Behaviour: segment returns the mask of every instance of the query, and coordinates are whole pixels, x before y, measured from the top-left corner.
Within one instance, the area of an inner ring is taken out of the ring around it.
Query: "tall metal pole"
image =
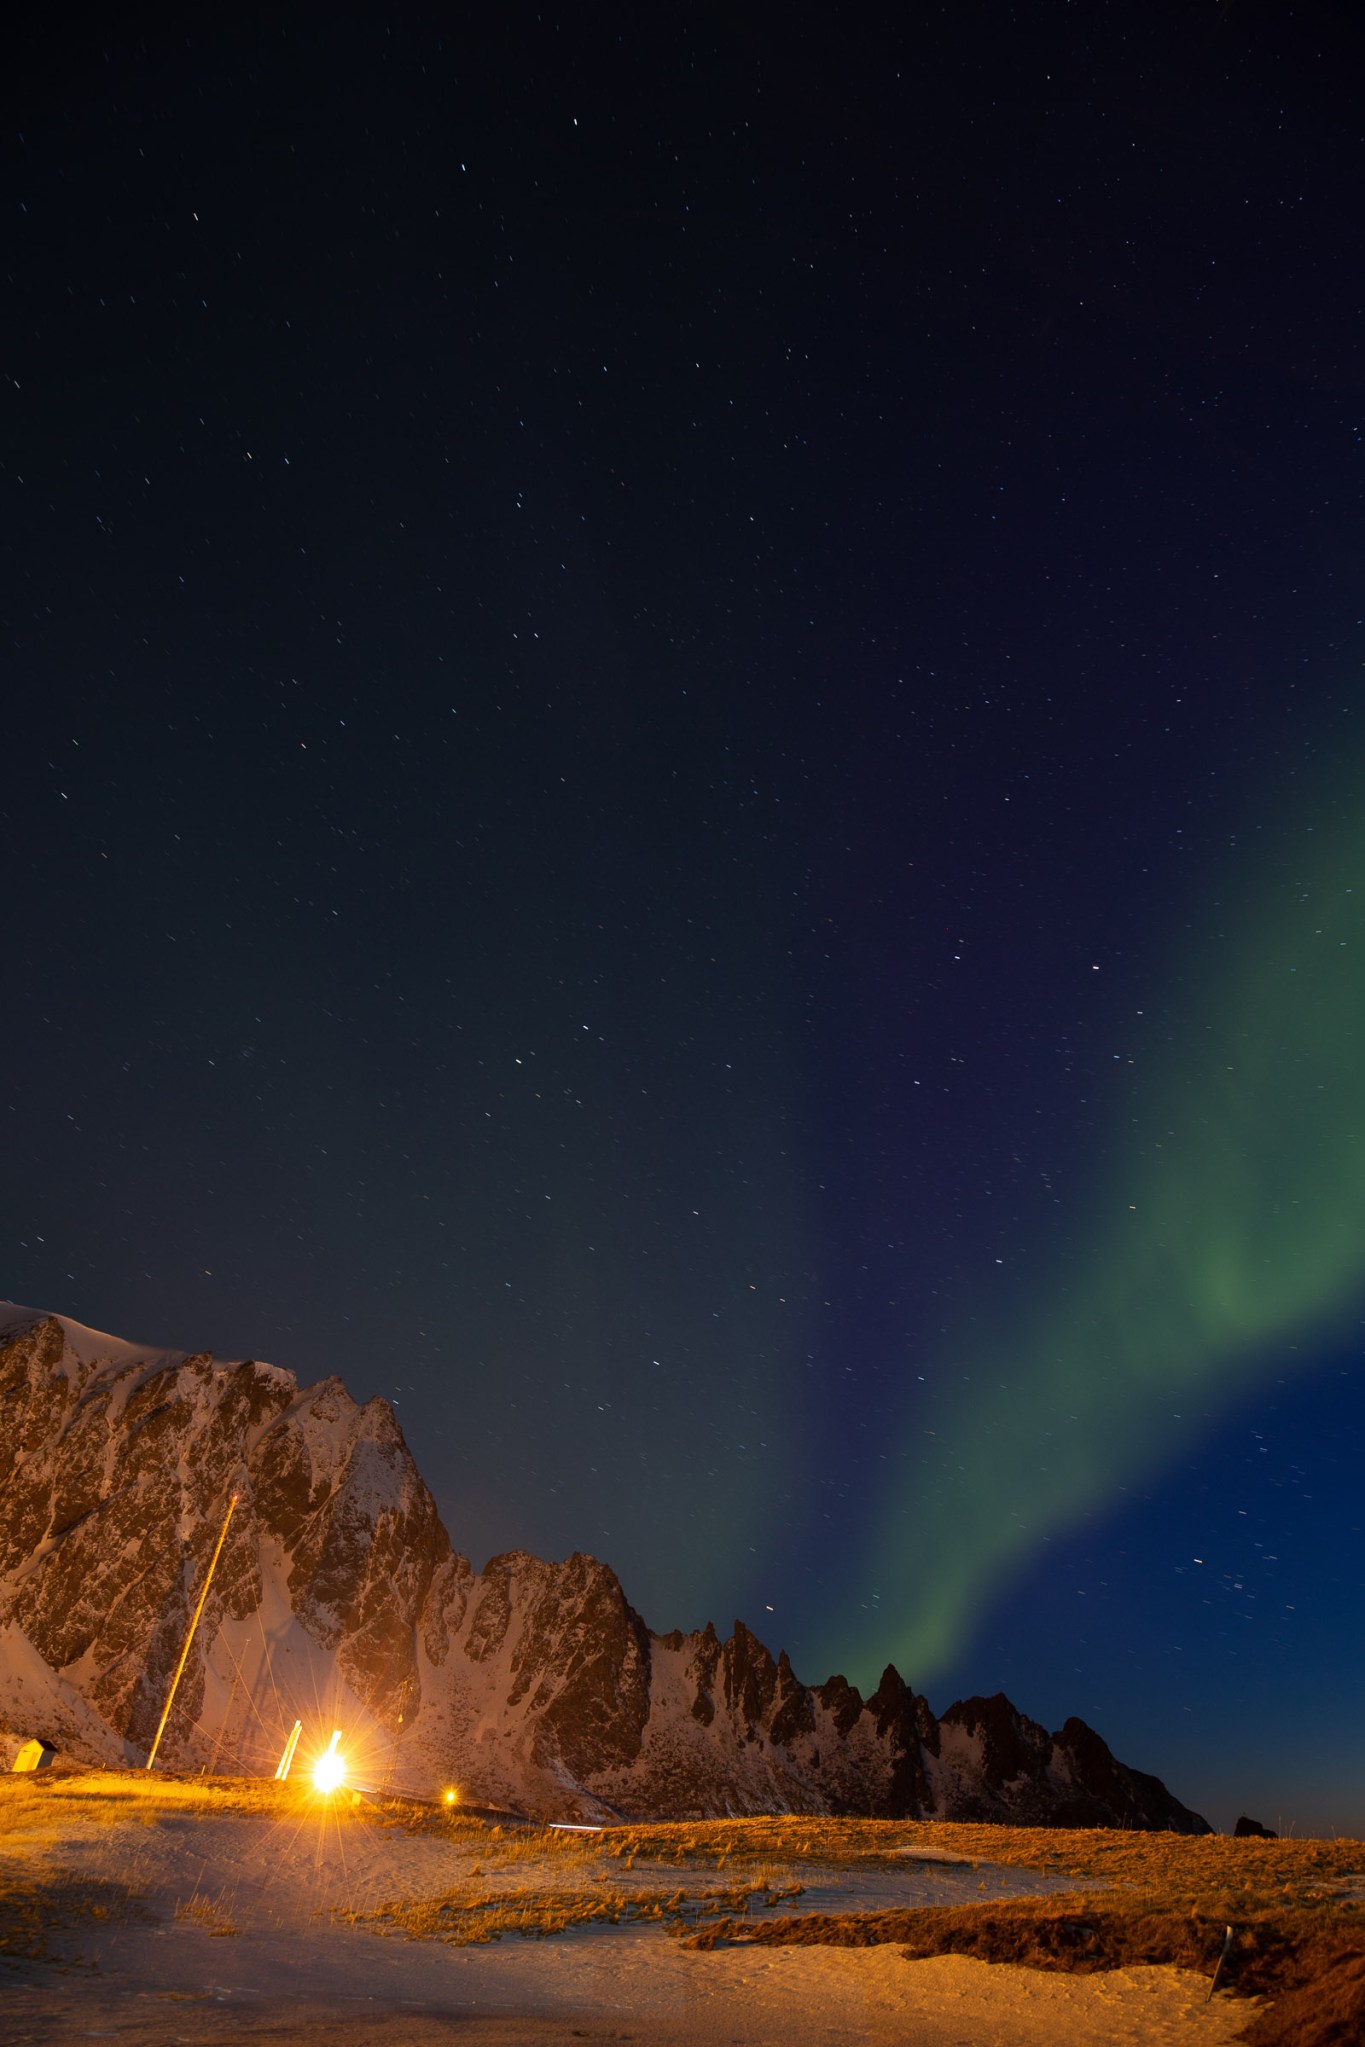
[[[239,1496],[235,1492],[231,1497],[223,1524],[185,1640],[145,1768],[151,1771],[163,1735],[214,1573]]]

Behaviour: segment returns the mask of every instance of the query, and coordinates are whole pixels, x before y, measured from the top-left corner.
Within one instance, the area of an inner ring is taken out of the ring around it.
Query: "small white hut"
[[[33,1738],[21,1743],[12,1766],[12,1772],[31,1772],[49,1767],[55,1760],[57,1752],[55,1746],[41,1738]]]

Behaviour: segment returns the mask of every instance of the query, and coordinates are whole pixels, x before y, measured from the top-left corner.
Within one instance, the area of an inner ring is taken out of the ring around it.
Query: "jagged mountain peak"
[[[305,1387],[276,1366],[123,1343],[59,1316],[0,1308],[0,1400],[10,1421],[0,1455],[0,1716],[93,1761],[142,1760],[231,1494],[237,1506],[165,1738],[163,1755],[185,1765],[269,1771],[295,1716],[324,1730],[343,1725],[360,1773],[426,1792],[455,1780],[473,1797],[541,1815],[677,1815],[782,1810],[1051,1820],[1055,1823],[1205,1827],[1156,1781],[1117,1762],[1099,1736],[1076,1719],[1052,1736],[1001,1696],[959,1702],[939,1719],[892,1665],[867,1700],[839,1674],[810,1688],[739,1619],[723,1642],[715,1628],[652,1634],[607,1563],[583,1552],[553,1563],[519,1549],[491,1558],[480,1574],[452,1546],[387,1400],[358,1404],[335,1376]]]

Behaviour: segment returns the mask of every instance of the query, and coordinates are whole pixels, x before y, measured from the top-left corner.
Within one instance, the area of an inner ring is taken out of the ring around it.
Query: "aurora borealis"
[[[933,1702],[1000,1689],[1051,1726],[1073,1711],[1210,1818],[1365,1827],[1358,1782],[1362,1256],[1361,349],[1355,248],[1362,26],[1348,10],[1049,5],[1016,19],[980,6],[760,35],[728,14],[594,26],[344,10],[326,24],[191,26],[175,44],[29,29],[16,74],[5,379],[5,990],[0,1292],[136,1340],[261,1358],[391,1401],[458,1547],[604,1556],[652,1627],[744,1621],[816,1682],[834,1667],[871,1686],[888,1658]]]
[[[938,1517],[951,1512],[958,1539],[942,1553],[899,1650],[910,1669],[942,1668],[970,1633],[982,1596],[1014,1558],[1168,1462],[1174,1438],[1208,1429],[1238,1397],[1349,1340],[1363,1301],[1360,1216],[1365,1213],[1365,1069],[1359,1056],[1365,1009],[1365,825],[1353,781],[1340,777],[1276,820],[1252,852],[1205,879],[1164,977],[1154,975],[1152,1006],[1116,1030],[1118,1085],[1109,1091],[1107,1157],[1077,1194],[1084,1218],[1066,1245],[1034,1246],[1035,1287],[961,1336],[944,1397],[908,1405],[905,1494],[886,1511],[879,1539],[881,1576],[894,1578],[896,1552],[922,1550]]]

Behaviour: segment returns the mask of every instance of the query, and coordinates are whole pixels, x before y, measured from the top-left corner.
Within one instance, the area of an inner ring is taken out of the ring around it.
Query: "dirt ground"
[[[828,2047],[844,2042],[876,2047],[1106,2047],[1228,2042],[1249,2016],[1246,2004],[1209,2003],[1205,1979],[1164,1969],[1134,1969],[1095,1977],[1055,1976],[950,1957],[906,1964],[894,1950],[769,1949],[690,1953],[656,1930],[596,1930],[467,1949],[381,1939],[367,1932],[300,1918],[219,1937],[189,1922],[128,1928],[74,1944],[99,1963],[97,1970],[26,1972],[3,1988],[6,2038],[16,2047],[65,2047],[95,2039],[141,2043],[298,2043],[298,2047],[421,2047],[458,2040],[465,2047],[504,2047],[508,2042],[639,2041],[666,2047]]]
[[[949,1956],[907,1963],[895,1948],[687,1948],[660,1924],[592,1924],[538,1940],[512,1936],[463,1947],[383,1929],[383,1902],[445,1895],[473,1877],[510,1897],[564,1885],[564,1853],[528,1838],[457,1844],[358,1814],[203,1813],[131,1808],[113,1813],[55,1802],[0,1839],[0,1859],[12,1896],[28,1888],[82,1900],[37,1953],[0,1962],[0,2031],[11,2047],[64,2047],[99,2039],[156,2047],[177,2043],[316,2043],[318,2047],[394,2047],[631,2040],[667,2047],[891,2047],[1157,2047],[1230,2041],[1252,2015],[1246,2001],[1209,2000],[1207,1979],[1171,1969],[1136,1968],[1089,1976],[1052,1975]],[[866,1910],[1045,1894],[1057,1881],[1035,1872],[921,1853],[800,1871],[803,1887],[781,1910]],[[635,1885],[677,1886],[677,1867],[633,1869]],[[605,1881],[588,1853],[572,1866],[581,1885]]]

